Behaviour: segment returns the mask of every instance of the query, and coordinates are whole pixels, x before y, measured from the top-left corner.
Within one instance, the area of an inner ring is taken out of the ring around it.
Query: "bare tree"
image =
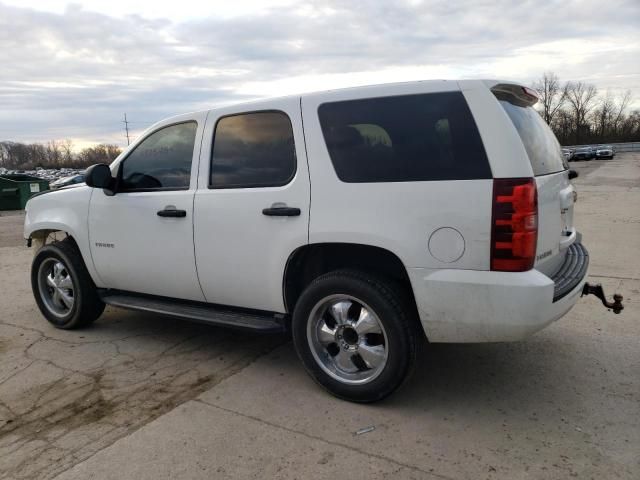
[[[47,142],[46,148],[46,152],[44,160],[47,165],[59,166],[62,162],[62,153],[61,142],[54,140]]]
[[[568,103],[575,122],[575,143],[579,145],[581,136],[587,136],[589,132],[589,126],[587,123],[587,116],[594,106],[597,94],[597,89],[594,85],[581,82],[569,82],[566,86],[566,99]]]
[[[611,120],[613,132],[617,135],[620,125],[624,119],[625,111],[630,103],[631,103],[632,95],[630,90],[628,90],[622,94],[618,100],[615,103],[612,121]]]
[[[111,144],[107,144],[106,146],[105,144],[106,152],[106,157],[108,161],[107,163],[110,163],[118,157],[122,151],[122,150],[119,146]]]
[[[640,110],[635,110],[630,114],[622,119],[620,124],[618,136],[626,141],[640,141]]]
[[[4,167],[7,168],[8,163],[9,159],[9,152],[10,148],[9,146],[9,142],[0,142],[0,167]]]
[[[594,110],[593,119],[595,126],[596,134],[601,138],[610,133],[611,127],[611,119],[615,106],[613,96],[609,90],[608,90],[605,95],[601,100],[598,107]]]
[[[534,88],[538,91],[541,97],[540,105],[541,109],[540,113],[547,123],[551,124],[556,114],[562,107],[565,102],[567,93],[565,88],[561,88],[558,76],[552,72],[545,72],[541,78],[533,84]]]
[[[570,141],[570,138],[572,138],[573,128],[575,124],[571,114],[565,110],[562,109],[557,112],[551,125],[551,127],[561,143],[565,144]]]
[[[72,164],[73,160],[73,143],[70,139],[66,139],[61,143],[62,157],[62,162],[66,165]]]
[[[88,147],[79,152],[76,159],[78,166],[83,167],[87,167],[94,164],[101,163],[110,163],[120,154],[121,150],[118,146],[103,144],[99,144],[92,147]]]

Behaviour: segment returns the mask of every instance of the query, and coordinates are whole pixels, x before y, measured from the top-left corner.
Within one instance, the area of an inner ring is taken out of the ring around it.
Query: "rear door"
[[[538,235],[535,268],[547,274],[555,272],[564,259],[565,250],[576,240],[576,231],[573,224],[574,189],[568,178],[567,165],[560,145],[550,128],[532,106],[533,98],[524,95],[521,85],[494,85],[492,91],[517,131],[528,156],[537,186],[538,202]]]
[[[299,98],[286,98],[259,104],[231,107],[210,112],[204,136],[198,186],[194,204],[194,229],[195,251],[199,279],[207,301],[211,303],[280,312],[285,312],[283,297],[283,277],[288,258],[297,248],[308,243],[310,188],[301,117]]]

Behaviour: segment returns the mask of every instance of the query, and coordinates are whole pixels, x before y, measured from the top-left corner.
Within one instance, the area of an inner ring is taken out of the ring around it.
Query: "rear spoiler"
[[[531,88],[515,84],[500,83],[491,87],[492,93],[500,100],[508,101],[508,102],[521,107],[526,107],[535,105],[539,101],[539,96],[538,92]]]

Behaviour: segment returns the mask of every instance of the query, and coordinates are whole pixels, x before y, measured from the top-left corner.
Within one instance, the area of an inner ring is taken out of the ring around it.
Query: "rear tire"
[[[54,326],[61,329],[75,329],[89,325],[101,315],[104,310],[105,305],[98,296],[97,289],[87,270],[79,250],[72,240],[67,239],[46,245],[38,251],[32,263],[31,274],[32,290],[38,307],[47,320]]]
[[[329,272],[317,278],[303,292],[296,305],[293,316],[292,331],[295,348],[305,368],[314,380],[335,396],[346,400],[365,403],[381,400],[396,390],[408,376],[417,354],[417,340],[422,336],[418,329],[414,311],[403,292],[392,281],[363,272],[351,270]]]

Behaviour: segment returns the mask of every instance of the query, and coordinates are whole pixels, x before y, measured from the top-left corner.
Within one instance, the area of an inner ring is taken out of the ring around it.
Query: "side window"
[[[153,133],[140,143],[122,163],[121,178],[121,190],[128,191],[162,189],[188,189],[190,181],[192,160],[197,126],[196,122],[188,122],[165,127]]]
[[[267,111],[234,115],[221,118],[217,123],[215,130],[210,173],[210,188],[242,188],[280,186],[287,184],[294,176],[296,169],[296,158],[292,127],[288,116],[282,112]]]
[[[444,92],[439,93],[376,98],[321,104],[318,113],[324,137],[333,166],[340,180],[352,183],[417,181],[491,178],[491,172],[480,136],[464,97],[460,92]]]

